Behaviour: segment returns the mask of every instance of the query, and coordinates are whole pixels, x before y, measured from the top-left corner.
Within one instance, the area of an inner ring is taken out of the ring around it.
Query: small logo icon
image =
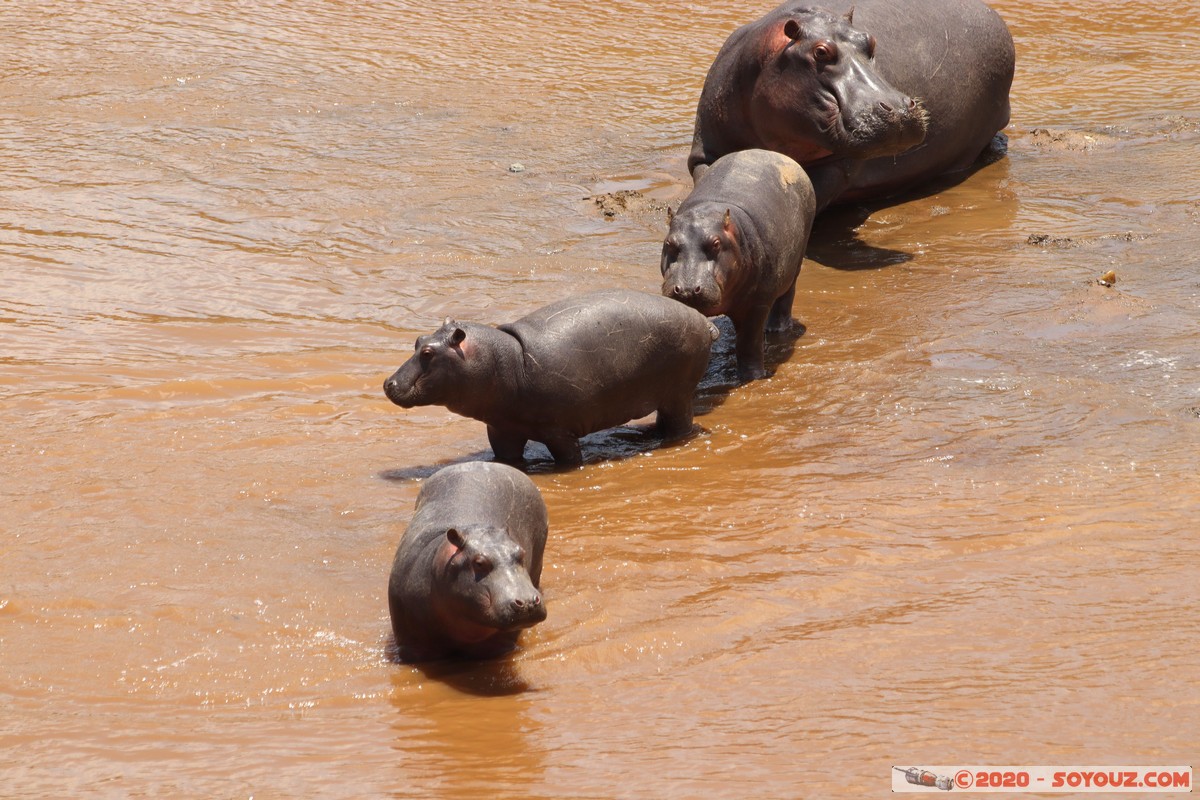
[[[907,782],[914,785],[924,786],[948,791],[955,787],[955,779],[943,776],[939,776],[932,772],[916,767],[905,768],[893,767],[893,769],[903,773]]]

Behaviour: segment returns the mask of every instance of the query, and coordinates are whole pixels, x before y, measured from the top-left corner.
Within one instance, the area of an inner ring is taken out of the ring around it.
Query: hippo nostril
[[[909,111],[915,111],[917,108],[917,101],[913,98],[909,98],[907,102],[907,107]]]
[[[682,286],[677,284],[671,287],[671,295],[676,298],[684,297],[685,292]]]
[[[519,598],[515,598],[512,602],[514,606],[519,609],[524,608],[526,604],[525,601]]]
[[[888,103],[884,101],[880,101],[878,104],[881,110],[886,113],[890,113],[893,111],[893,107]]]
[[[540,596],[534,596],[532,599],[532,605],[536,607],[541,604],[542,600]]]

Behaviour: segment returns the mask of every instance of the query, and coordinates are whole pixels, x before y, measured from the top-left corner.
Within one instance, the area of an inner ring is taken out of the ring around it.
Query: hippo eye
[[[489,559],[482,555],[476,555],[472,560],[472,567],[476,580],[481,579],[492,571],[493,565]]]
[[[709,251],[714,254],[718,253],[721,248],[721,241],[719,237],[714,236],[709,239],[707,245]]]
[[[525,562],[526,553],[524,548],[518,548],[514,555],[514,559],[515,563],[519,565]]]
[[[824,40],[814,45],[811,51],[814,59],[818,63],[825,64],[834,62],[837,57],[837,46],[832,42]]]
[[[866,52],[868,58],[874,58],[876,47],[876,40],[873,35],[869,35],[868,38]]]
[[[427,362],[434,356],[434,347],[427,345],[420,348],[419,355],[422,362]]]

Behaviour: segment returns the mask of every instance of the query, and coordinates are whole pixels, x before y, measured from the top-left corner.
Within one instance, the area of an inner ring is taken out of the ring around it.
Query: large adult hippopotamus
[[[663,276],[662,293],[688,305],[709,316],[727,315],[735,328],[738,378],[742,382],[766,377],[763,352],[764,330],[777,332],[789,329],[796,281],[800,271],[813,220],[815,201],[809,177],[795,160],[774,151],[749,148],[722,156],[702,177],[672,217],[663,245],[660,266]]]
[[[791,0],[730,34],[710,68],[698,104],[693,145],[687,164],[694,178],[727,152],[751,148],[772,149],[794,158],[810,173],[820,210],[831,204],[885,196],[971,166],[1010,119],[1009,95],[1015,60],[1012,38],[1003,20],[980,0]]]
[[[398,545],[388,584],[389,612],[401,660],[415,662],[454,656],[493,657],[513,649],[521,631],[546,619],[546,609],[539,587],[548,522],[545,504],[536,486],[523,473],[502,464],[472,462],[442,468],[425,482],[418,496],[414,514]]]
[[[483,421],[497,460],[519,463],[528,440],[545,443],[559,467],[581,464],[580,437],[657,411],[656,425],[666,439],[679,438],[693,429],[693,394],[707,366],[718,331],[702,314],[669,298],[636,291],[615,289],[595,292],[552,303],[515,322],[496,327],[447,319],[439,330],[416,339],[415,354],[384,382],[385,395],[399,406],[442,405],[456,413]]]

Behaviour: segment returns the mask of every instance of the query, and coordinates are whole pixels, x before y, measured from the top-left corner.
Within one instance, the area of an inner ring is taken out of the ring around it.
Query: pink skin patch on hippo
[[[786,34],[786,21],[777,26],[770,36],[765,37],[760,49],[761,61],[764,65],[772,61],[789,46],[793,43],[793,39]]]
[[[463,643],[479,643],[499,633],[499,629],[475,623],[461,618],[448,612],[444,607],[438,604],[435,608],[435,613],[443,626],[445,635],[455,641]],[[447,540],[438,551],[437,562],[442,565],[444,569],[458,552],[458,548],[454,544]]]
[[[796,138],[789,138],[785,141],[766,141],[767,148],[787,155],[802,165],[806,165],[833,155],[833,151],[822,147],[814,142]],[[760,62],[764,71],[772,64],[782,58],[785,50],[796,43],[786,32],[787,23],[785,22],[777,26],[770,36],[765,37],[760,48]],[[836,125],[836,117],[841,111],[835,106],[832,110],[831,126]]]
[[[455,641],[463,643],[479,643],[499,633],[498,629],[480,625],[461,619],[452,619],[442,618],[446,627],[445,632],[447,636]]]

